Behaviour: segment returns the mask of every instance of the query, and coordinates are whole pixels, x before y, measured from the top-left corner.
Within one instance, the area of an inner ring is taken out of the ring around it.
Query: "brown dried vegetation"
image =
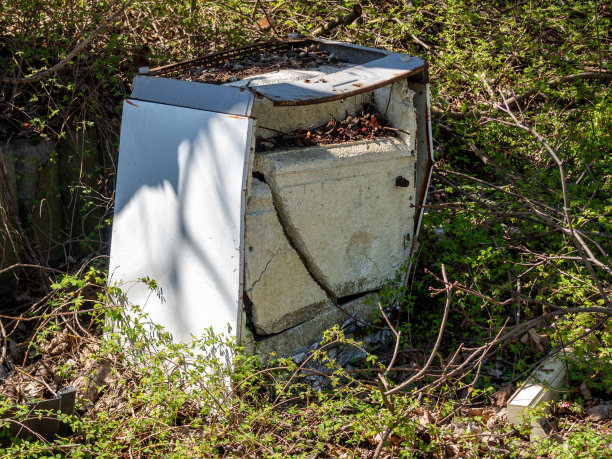
[[[134,2],[105,26],[72,60],[42,79],[13,83],[59,63],[108,16],[128,5],[120,2],[65,2],[20,0],[4,4],[0,19],[0,140],[59,135],[80,122],[93,122],[101,140],[99,190],[106,204],[111,202],[120,104],[138,67],[160,65],[250,41],[318,29],[336,38],[423,56],[429,60],[433,86],[434,132],[438,161],[412,270],[389,289],[377,327],[384,327],[391,344],[342,369],[334,361],[341,349],[364,347],[335,331],[316,353],[299,362],[281,361],[266,369],[255,359],[238,356],[232,377],[213,357],[195,358],[193,348],[164,349],[165,340],[144,340],[143,328],[133,322],[119,334],[102,335],[108,317],[119,318],[125,313],[108,305],[103,264],[90,272],[92,253],[51,264],[29,244],[25,225],[13,218],[2,179],[8,165],[0,156],[0,301],[2,422],[5,426],[38,414],[11,412],[12,405],[52,396],[69,383],[77,387],[80,401],[72,424],[76,435],[64,439],[15,443],[6,456],[211,457],[606,457],[612,442],[610,414],[611,330],[610,191],[610,8],[605,2],[491,3],[478,5],[463,1],[405,2],[401,1],[364,2],[340,9],[336,2],[177,2]],[[548,438],[530,444],[527,428],[507,425],[504,408],[512,391],[543,359],[570,346],[579,358],[567,361],[574,379],[549,412],[554,428]],[[259,141],[259,149],[340,141],[388,133],[380,116],[370,112],[285,138]],[[290,59],[266,55],[258,72],[293,64]],[[19,259],[4,258],[8,246],[19,247]],[[229,81],[228,69],[220,69],[212,81]],[[100,240],[95,250],[103,255],[108,247]],[[315,55],[313,66],[331,57]],[[84,242],[69,240],[66,248]]]

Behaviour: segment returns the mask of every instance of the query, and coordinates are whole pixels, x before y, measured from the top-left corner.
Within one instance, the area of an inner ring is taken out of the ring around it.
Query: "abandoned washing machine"
[[[142,306],[154,322],[164,326],[177,340],[189,340],[210,326],[217,333],[231,333],[254,352],[292,355],[316,342],[324,330],[354,314],[367,322],[376,306],[375,294],[409,258],[417,237],[433,161],[426,63],[420,58],[320,39],[297,39],[261,43],[150,70],[145,68],[135,77],[131,96],[124,103],[111,250],[110,280],[123,288],[126,301]],[[142,279],[155,279],[156,289],[152,289]]]

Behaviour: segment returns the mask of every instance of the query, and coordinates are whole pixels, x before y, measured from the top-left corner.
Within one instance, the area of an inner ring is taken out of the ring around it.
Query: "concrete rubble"
[[[247,312],[249,327],[257,338],[256,350],[263,355],[273,351],[280,355],[291,355],[310,346],[327,329],[346,320],[348,311],[358,312],[365,324],[378,309],[370,294],[381,288],[408,259],[412,245],[415,215],[416,111],[413,102],[414,93],[403,81],[366,94],[361,94],[343,100],[302,107],[275,107],[266,99],[254,102],[253,113],[258,115],[256,135],[264,137],[293,130],[297,126],[325,124],[332,115],[338,119],[357,113],[365,103],[374,103],[398,129],[399,135],[347,143],[278,149],[254,154],[254,175],[247,192],[245,235],[245,294],[249,307]]]
[[[324,291],[317,284],[310,275],[296,252],[285,237],[283,228],[272,202],[272,197],[269,187],[264,183],[254,178],[247,204],[247,229],[245,233],[246,260],[245,279],[245,292],[252,302],[258,306],[252,310],[253,324],[258,333],[263,335],[277,333],[309,320],[332,306]],[[282,284],[289,288],[278,288]]]
[[[255,169],[263,173],[270,188],[273,201],[288,237],[303,258],[309,271],[325,289],[338,298],[379,288],[407,258],[411,246],[405,242],[410,241],[411,221],[415,211],[408,204],[414,197],[414,183],[404,188],[395,185],[396,176],[410,177],[414,176],[414,158],[399,139],[383,138],[375,140],[308,148],[308,154],[304,155],[304,149],[288,150],[256,156]]]
[[[336,325],[340,327],[347,335],[366,326],[379,311],[377,303],[379,299],[378,295],[371,293],[340,305],[330,305],[324,312],[320,313],[311,319],[279,333],[246,341],[245,348],[252,353],[257,353],[267,358],[272,355],[281,356],[287,356],[294,355],[298,362],[301,355],[317,348],[325,331]]]

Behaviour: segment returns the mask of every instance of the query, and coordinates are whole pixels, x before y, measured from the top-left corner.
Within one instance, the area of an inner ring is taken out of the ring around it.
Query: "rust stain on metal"
[[[344,54],[343,60],[350,65],[315,81],[305,79],[295,84],[276,84],[259,86],[254,88],[241,88],[241,90],[248,89],[259,97],[264,97],[272,101],[274,106],[298,106],[324,103],[371,91],[427,70],[427,64],[420,59],[383,50],[374,50],[347,44],[342,44],[322,39],[303,38],[299,39],[276,40],[264,42],[224,51],[190,60],[151,69],[146,75],[152,76],[171,77],[196,67],[212,68],[221,66],[231,61],[248,57],[260,56],[266,53],[281,53],[297,47],[309,46],[314,44],[331,53]],[[369,59],[363,62],[364,51]],[[335,89],[339,86],[344,86],[344,90]]]
[[[252,45],[248,45],[204,56],[150,69],[147,75],[154,76],[171,76],[196,66],[207,67],[223,64],[228,61],[238,59],[250,55],[259,54],[266,51],[281,52],[295,46],[302,46],[310,44],[313,40],[309,39],[289,39],[285,40],[274,40],[262,42]]]
[[[126,99],[125,102],[135,107],[139,107],[138,105],[130,101],[130,99]]]
[[[340,90],[335,88],[330,90],[336,93],[311,99],[293,100],[272,100],[271,97],[263,96],[273,101],[273,106],[299,106],[323,103],[343,99],[350,96],[366,93],[398,81],[419,73],[424,69],[419,68],[414,70],[401,73],[400,75],[383,81],[355,89],[346,89]]]

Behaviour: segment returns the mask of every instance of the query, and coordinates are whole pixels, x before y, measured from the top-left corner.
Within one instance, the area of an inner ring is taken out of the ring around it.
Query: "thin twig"
[[[57,393],[42,379],[41,379],[30,374],[18,366],[13,367],[20,373],[33,380],[36,381],[45,386],[45,388],[54,396],[52,397],[57,397]]]
[[[378,306],[387,324],[395,336],[396,340],[394,351],[391,361],[384,372],[383,376],[387,376],[389,372],[393,367],[398,354],[399,346],[401,338],[401,332],[396,330],[391,323],[388,318],[384,311],[380,302],[378,302]]]
[[[265,7],[258,1],[257,3],[262,11],[263,11],[265,17],[272,30],[276,36],[276,37],[280,37],[280,35],[276,29],[272,20],[269,16],[267,11]]]
[[[589,80],[612,81],[612,72],[585,72],[572,75],[568,75],[563,77],[550,80],[519,95],[516,95],[510,98],[503,100],[503,105],[499,104],[495,105],[495,108],[501,111],[506,111],[504,106],[513,107],[518,107],[518,104],[533,95],[537,94],[540,90],[542,85],[549,87],[554,89],[562,84],[579,80]]]
[[[61,274],[65,274],[64,272],[53,268],[35,264],[16,263],[6,268],[0,269],[0,274],[3,274],[12,270],[22,268],[32,268],[36,269],[49,271]]]
[[[72,51],[70,51],[66,57],[48,69],[39,71],[34,74],[27,77],[20,77],[16,78],[12,77],[0,77],[0,82],[12,84],[17,84],[34,83],[61,69],[66,65],[92,41],[100,31],[102,31],[106,26],[126,9],[134,0],[126,0],[123,4],[117,11],[105,19],[86,38],[75,46]]]
[[[447,298],[445,305],[444,312],[437,339],[428,360],[420,371],[396,387],[386,392],[387,396],[400,391],[424,375],[436,356],[439,347],[441,343],[443,334],[451,304],[452,292],[454,284],[449,284],[444,264],[441,265],[442,274],[446,287]]]
[[[570,212],[569,199],[565,173],[563,163],[556,152],[537,131],[527,124],[520,122],[510,108],[508,103],[501,92],[505,107],[500,109],[509,115],[512,119],[515,126],[528,132],[542,145],[552,158],[556,164],[559,170],[562,191],[563,207],[565,218],[565,226],[573,242],[582,258],[585,265],[597,287],[604,302],[608,307],[612,307],[612,304],[604,290],[590,260],[596,260],[596,258],[588,246],[577,233],[574,229]]]
[[[324,25],[313,30],[311,34],[313,36],[318,36],[326,34],[330,32],[337,27],[341,25],[348,26],[360,17],[362,13],[361,5],[357,4],[353,6],[353,10],[348,14],[343,16],[340,16]]]
[[[3,363],[6,358],[7,347],[8,345],[6,332],[1,319],[0,321],[0,331],[2,335],[3,343],[1,355]]]

